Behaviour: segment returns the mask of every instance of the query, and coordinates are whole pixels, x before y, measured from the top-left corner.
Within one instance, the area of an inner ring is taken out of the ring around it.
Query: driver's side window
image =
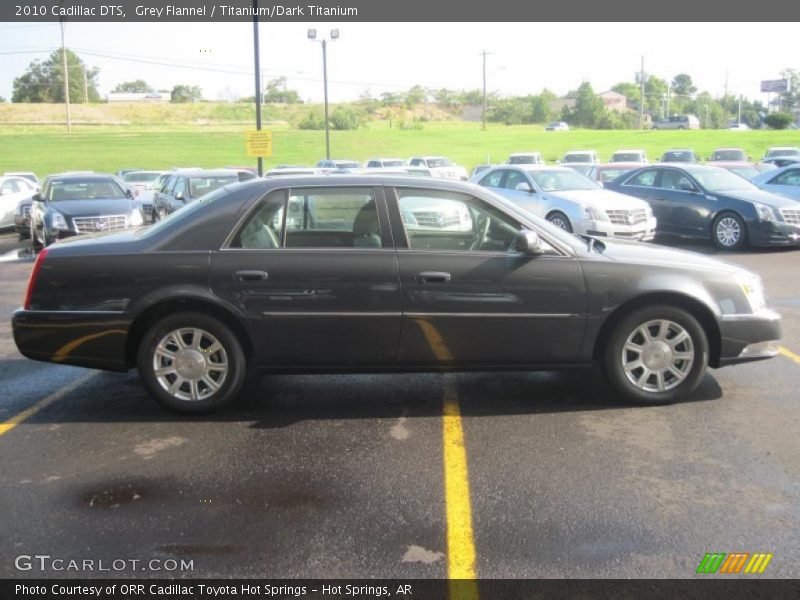
[[[512,248],[515,234],[522,228],[520,224],[499,210],[477,198],[464,194],[445,191],[414,189],[397,189],[399,211],[405,228],[408,244],[412,250],[466,251],[507,251]]]

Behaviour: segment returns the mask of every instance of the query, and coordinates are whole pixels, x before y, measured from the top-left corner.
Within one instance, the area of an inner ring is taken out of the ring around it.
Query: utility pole
[[[60,23],[61,35],[62,60],[64,75],[64,94],[66,111],[67,129],[68,133],[71,133],[71,115],[69,91],[69,87],[68,64],[65,45],[64,26],[64,22],[62,19]]]
[[[727,98],[728,92],[728,87],[729,73],[726,69],[725,81],[724,90],[724,97]]]
[[[261,99],[261,79],[260,64],[259,35],[257,10],[258,0],[252,0],[253,16],[253,36],[254,58],[255,88],[256,120],[256,128],[259,132],[262,128]],[[263,159],[260,155],[257,160],[258,177],[263,176]]]
[[[668,81],[667,84],[666,108],[666,118],[669,118],[670,114],[670,100],[671,86],[671,82]]]
[[[486,56],[492,54],[484,49],[481,53],[483,60],[483,95],[482,118],[482,130],[486,131],[486,122],[487,100],[486,68]]]
[[[327,69],[327,40],[323,38],[322,42],[323,64],[324,94],[324,107],[325,129],[326,155],[326,160],[330,160],[330,146],[329,123],[329,107],[328,92]]]
[[[89,100],[88,99],[88,82],[87,69],[85,65],[84,64],[83,73],[84,95],[84,104],[88,104]]]
[[[738,113],[737,124],[741,124],[741,107],[742,95],[740,94],[738,101]]]
[[[644,110],[645,100],[644,63],[644,57],[643,55],[641,61],[640,84],[640,129],[644,129]]]

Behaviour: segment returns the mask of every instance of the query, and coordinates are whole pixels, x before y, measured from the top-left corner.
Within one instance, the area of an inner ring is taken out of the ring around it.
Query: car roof
[[[609,162],[605,163],[598,163],[592,166],[599,169],[612,168],[624,168],[628,167],[633,168],[637,168],[641,167],[645,163],[635,162]]]
[[[81,181],[101,181],[112,180],[118,183],[119,179],[114,175],[110,174],[94,173],[88,172],[86,173],[71,173],[55,174],[47,176],[49,180],[68,181],[80,180]]]
[[[537,151],[533,151],[529,152],[515,152],[510,154],[509,156],[522,156],[541,155],[541,152]]]
[[[233,169],[216,169],[202,170],[178,173],[188,178],[205,177],[238,176],[238,172]]]
[[[529,171],[553,171],[574,172],[574,170],[560,165],[529,164],[506,164],[504,165],[494,165],[488,170],[509,169],[517,169]],[[584,165],[589,163],[580,163]]]
[[[721,151],[740,151],[744,152],[744,149],[740,147],[721,147],[715,149],[714,152]]]
[[[565,156],[567,154],[589,154],[596,153],[596,151],[594,150],[572,150],[565,152]]]

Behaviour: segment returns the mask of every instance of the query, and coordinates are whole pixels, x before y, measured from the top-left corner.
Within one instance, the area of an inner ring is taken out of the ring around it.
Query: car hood
[[[741,200],[761,203],[774,208],[800,208],[797,201],[785,197],[765,190],[755,189],[757,190],[731,190],[720,193],[722,195]],[[710,196],[715,196],[715,193],[709,193]]]
[[[597,189],[595,190],[571,190],[545,193],[548,197],[558,198],[577,203],[583,206],[590,206],[594,208],[605,209],[624,209],[628,210],[641,209],[646,209],[649,205],[641,199],[605,189]]]
[[[48,206],[68,217],[98,216],[128,214],[133,210],[133,200],[126,198],[111,198],[107,199],[65,200],[54,202]]]
[[[693,270],[708,270],[718,272],[727,272],[733,274],[751,274],[745,268],[694,252],[634,241],[602,239],[602,243],[604,247],[601,254],[606,258],[618,262],[634,264],[652,265],[662,267],[667,266],[680,269]]]

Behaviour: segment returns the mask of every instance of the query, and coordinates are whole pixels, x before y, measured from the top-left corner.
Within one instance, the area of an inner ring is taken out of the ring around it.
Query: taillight
[[[39,253],[34,264],[29,280],[24,303],[24,310],[30,310],[30,304],[32,295],[37,277],[42,264],[48,252],[48,248],[43,248]]]

